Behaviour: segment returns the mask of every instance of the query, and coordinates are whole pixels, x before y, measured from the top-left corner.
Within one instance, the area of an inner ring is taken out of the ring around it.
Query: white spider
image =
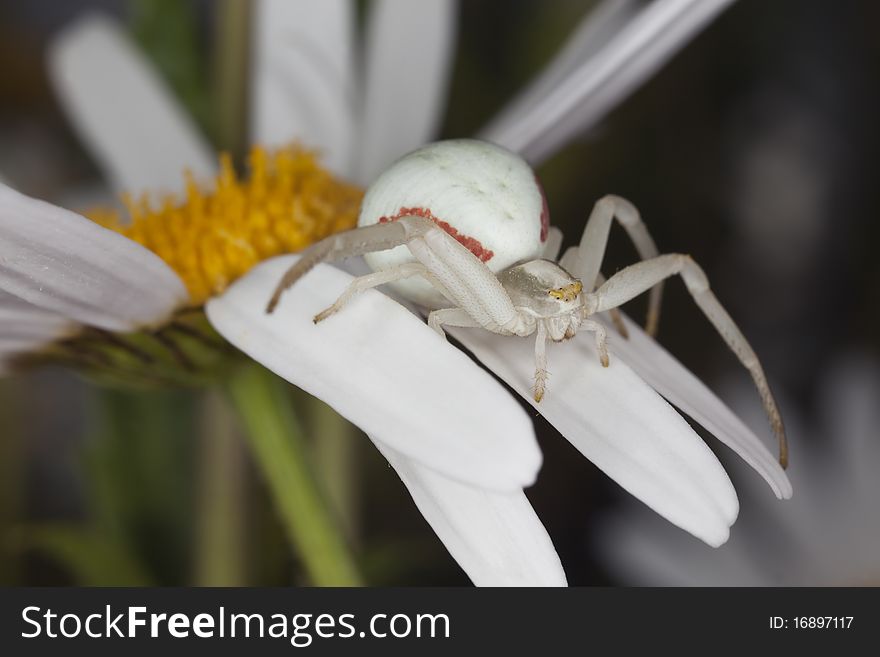
[[[445,338],[443,326],[480,327],[501,335],[525,337],[536,333],[534,399],[540,403],[546,389],[546,340],[564,341],[582,330],[594,332],[602,365],[607,366],[606,328],[592,317],[608,310],[625,339],[623,324],[614,313],[619,306],[650,289],[647,331],[653,334],[658,321],[663,280],[679,273],[696,303],[752,376],[779,444],[781,465],[787,465],[787,447],[782,420],[759,360],[742,333],[709,288],[707,276],[687,254],[660,254],[633,204],[619,197],[609,195],[596,202],[578,247],[570,248],[559,262],[554,262],[562,240],[560,231],[550,232],[546,202],[536,177],[525,161],[500,147],[474,140],[453,140],[431,144],[398,160],[372,184],[365,195],[357,229],[333,235],[309,247],[283,277],[266,309],[271,313],[283,292],[317,264],[362,254],[375,272],[355,279],[334,304],[314,317],[316,323],[339,311],[352,297],[363,290],[390,283],[402,295],[431,310],[427,323]],[[624,227],[642,259],[605,280],[599,272],[611,225],[615,218]]]

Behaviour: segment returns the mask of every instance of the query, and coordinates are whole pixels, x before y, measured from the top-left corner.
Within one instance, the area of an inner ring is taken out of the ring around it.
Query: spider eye
[[[568,285],[548,291],[549,296],[562,301],[569,302],[574,301],[581,292],[583,288],[581,281],[576,281]]]

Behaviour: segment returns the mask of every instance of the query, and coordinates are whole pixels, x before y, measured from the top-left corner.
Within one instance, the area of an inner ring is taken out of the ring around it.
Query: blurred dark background
[[[853,0],[741,0],[602,123],[539,168],[555,224],[565,231],[566,245],[576,242],[594,200],[611,191],[637,204],[662,251],[689,252],[706,270],[717,293],[748,336],[787,403],[782,410],[811,421],[822,376],[843,356],[876,357],[880,345],[878,196],[873,167],[878,158],[879,4]],[[0,582],[11,584],[119,583],[212,583],[198,577],[199,517],[208,501],[199,498],[200,444],[193,427],[209,403],[196,390],[142,393],[99,391],[73,374],[51,369],[0,382],[0,526],[3,530]],[[0,9],[0,177],[26,193],[58,201],[101,185],[98,172],[69,129],[47,82],[43,54],[54,32],[85,10],[101,10],[130,23],[144,43],[150,40],[150,13],[174,4],[201,48],[194,57],[162,69],[186,94],[186,80],[199,76],[216,44],[212,27],[218,2],[1,1]],[[547,61],[592,2],[570,0],[466,0],[461,3],[459,40],[443,137],[472,135]],[[358,461],[357,516],[350,529],[371,584],[464,584],[468,581],[431,532],[398,481],[375,450],[355,440],[351,450]],[[527,492],[557,547],[571,584],[614,584],[591,540],[604,514],[613,513],[625,495],[539,417],[535,418],[546,461],[537,485]],[[242,523],[247,529],[240,583],[281,585],[298,581],[296,562],[289,556],[266,494],[242,453],[242,467],[230,475],[240,482]],[[679,284],[668,287],[658,339],[706,382],[745,376]],[[635,254],[622,233],[614,229],[606,274],[633,261]],[[95,576],[81,553],[104,554],[116,571]],[[210,136],[212,111],[196,97],[187,101]],[[791,435],[794,468],[805,439]]]

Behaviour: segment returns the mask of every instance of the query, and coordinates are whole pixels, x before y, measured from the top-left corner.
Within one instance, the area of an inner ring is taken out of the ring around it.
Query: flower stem
[[[228,389],[233,402],[243,422],[249,446],[256,464],[270,489],[288,537],[297,550],[314,584],[324,586],[356,586],[363,583],[336,522],[322,493],[319,489],[308,460],[306,440],[279,379],[261,367],[248,365],[230,379]]]
[[[358,463],[359,447],[363,437],[355,435],[356,428],[329,406],[316,398],[311,398],[306,409],[310,431],[317,438],[312,445],[316,466],[326,483],[327,495],[346,535],[356,546],[360,530],[358,525],[359,513],[358,503],[360,498],[358,489],[360,483]]]
[[[196,558],[194,578],[197,586],[242,586],[247,584],[246,557],[247,530],[245,520],[245,472],[242,466],[244,444],[236,425],[234,415],[223,397],[211,389],[203,398],[200,416],[200,471],[197,504],[200,510],[196,526]]]

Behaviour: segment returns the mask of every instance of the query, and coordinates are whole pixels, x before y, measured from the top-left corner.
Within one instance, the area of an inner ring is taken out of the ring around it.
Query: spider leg
[[[331,306],[322,311],[315,316],[313,322],[317,323],[340,311],[354,296],[365,290],[372,288],[394,281],[417,275],[425,275],[427,270],[421,263],[405,263],[395,267],[356,278],[352,282]]]
[[[405,243],[413,256],[426,268],[422,275],[455,304],[464,310],[482,327],[494,332],[507,332],[520,326],[521,320],[509,296],[493,272],[470,251],[430,220],[416,216],[407,216],[391,222],[363,227],[328,237],[305,250],[296,264],[286,272],[276,289],[268,305],[267,312],[272,312],[282,293],[318,263],[335,260],[340,258],[393,248]]]
[[[559,228],[551,226],[548,233],[547,238],[542,251],[541,257],[547,260],[556,261],[562,246],[563,234]]]
[[[460,308],[449,308],[431,311],[428,317],[428,325],[445,339],[446,334],[443,328],[444,325],[448,326],[470,328],[479,328],[480,324],[464,310]]]
[[[612,220],[616,219],[626,231],[643,261],[659,256],[658,250],[635,206],[623,198],[609,194],[596,203],[588,219],[578,250],[566,258],[567,266],[563,265],[569,272],[581,281],[587,290],[594,290],[606,248]],[[651,292],[645,330],[651,335],[655,335],[659,319],[660,307],[662,296],[662,281],[655,285]]]
[[[558,261],[559,265],[574,276],[574,270],[578,267],[579,249],[575,246],[569,247]]]
[[[695,302],[751,375],[760,396],[772,429],[779,443],[779,460],[782,467],[787,467],[788,457],[787,441],[781,416],[758,357],[740,330],[709,288],[709,282],[703,270],[686,254],[667,254],[629,266],[613,276],[594,292],[587,295],[585,306],[590,314],[615,308],[653,287],[667,278],[677,274],[681,276]]]
[[[420,217],[406,217],[397,221],[372,225],[332,235],[312,245],[301,253],[299,260],[285,273],[275,290],[267,306],[266,312],[271,313],[277,305],[283,292],[319,263],[332,261],[376,251],[387,250],[406,243],[420,235],[437,228],[433,222]]]
[[[539,403],[543,398],[545,391],[547,378],[548,378],[546,353],[547,335],[547,330],[543,321],[539,321],[537,325],[535,345],[535,378],[533,392],[534,400]]]
[[[569,247],[560,260],[559,264],[562,268],[571,273],[576,266],[579,256],[579,251],[578,247]],[[618,332],[624,339],[628,339],[629,333],[622,318],[621,312],[616,307],[608,311],[611,321]],[[603,284],[606,279],[600,271],[596,276],[594,287],[588,290],[591,292],[597,287]]]
[[[625,339],[628,339],[629,333],[624,322],[619,308],[613,308],[608,310],[609,317],[620,335]],[[606,280],[604,276],[600,273],[599,273],[596,280],[596,286],[600,286],[604,284]]]
[[[587,319],[582,321],[580,329],[595,333],[596,345],[601,365],[604,367],[609,367],[609,356],[607,346],[607,333],[605,328],[601,323]]]
[[[513,333],[522,321],[507,292],[491,270],[469,250],[441,229],[436,228],[418,236],[407,243],[409,250],[428,270],[428,280],[434,284],[457,306],[466,312],[481,327],[497,333]]]

